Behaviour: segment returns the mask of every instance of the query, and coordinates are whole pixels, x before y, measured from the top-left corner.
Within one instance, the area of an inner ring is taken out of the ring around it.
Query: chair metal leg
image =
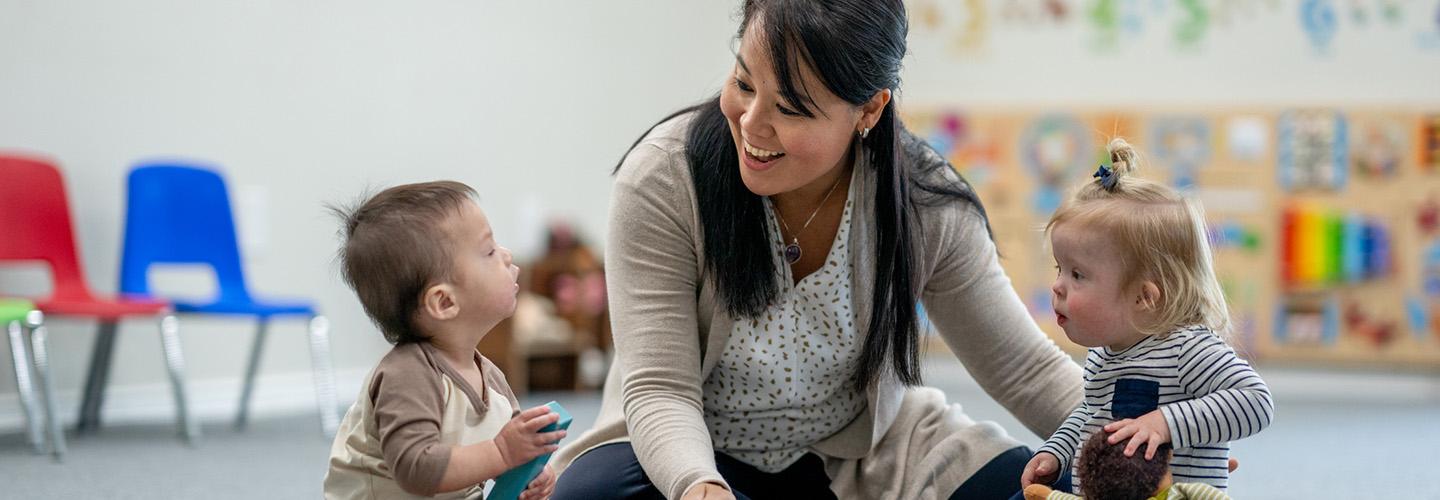
[[[263,317],[259,319],[241,392],[235,423],[236,430],[244,430],[248,421],[248,411],[254,385],[254,381],[258,371],[258,367],[262,356],[264,342],[268,332],[269,318]]]
[[[44,413],[52,457],[57,463],[61,461],[67,449],[58,411],[53,385],[53,380],[48,361],[47,331],[43,322],[43,314],[38,311],[31,311],[25,320],[30,331],[33,366],[44,403]]]
[[[118,323],[112,320],[99,322],[95,344],[92,348],[92,354],[77,425],[77,433],[97,432],[101,424],[100,415],[109,374],[116,336],[118,335]]]
[[[12,357],[16,384],[21,403],[26,419],[27,438],[36,454],[45,452],[40,420],[38,416],[39,405],[35,398],[31,375],[31,364],[29,360],[28,351],[24,338],[22,322],[18,321],[10,321],[7,325],[8,339]]]
[[[160,320],[160,332],[162,344],[173,391],[173,396],[176,404],[177,422],[181,434],[187,443],[192,445],[197,442],[200,432],[198,425],[188,408],[188,392],[183,374],[184,362],[178,332],[178,319],[172,315],[167,315]]]
[[[312,362],[312,373],[316,390],[323,434],[327,437],[333,437],[339,425],[339,412],[336,391],[336,384],[330,352],[329,329],[329,320],[323,316],[317,315],[309,321],[309,339]]]

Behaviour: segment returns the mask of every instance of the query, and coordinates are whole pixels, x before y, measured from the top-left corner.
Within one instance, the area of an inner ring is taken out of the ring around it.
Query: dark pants
[[[571,464],[558,479],[552,499],[557,500],[588,499],[664,499],[645,474],[629,443],[615,443],[596,448],[582,455]],[[718,451],[715,456],[718,470],[733,489],[737,499],[799,498],[836,498],[829,488],[830,480],[818,455],[807,454],[789,468],[774,474],[762,472]],[[1027,447],[1017,447],[1002,454],[986,464],[952,494],[951,499],[1007,500],[1019,490],[1020,476],[1032,453]],[[1060,479],[1068,490],[1068,475]]]
[[[641,467],[630,443],[615,443],[596,448],[582,455],[571,464],[558,479],[552,500],[586,499],[665,499],[650,481]],[[715,457],[718,471],[731,487],[737,500],[779,498],[803,498],[832,499],[836,498],[828,488],[830,481],[824,470],[821,458],[809,453],[785,470],[773,474],[764,472],[717,451]]]

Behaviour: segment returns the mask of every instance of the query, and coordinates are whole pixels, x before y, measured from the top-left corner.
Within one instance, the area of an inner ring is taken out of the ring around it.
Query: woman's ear
[[[455,318],[459,312],[459,305],[455,298],[454,288],[447,284],[438,284],[426,289],[421,298],[421,314],[433,320],[447,320]]]
[[[1155,283],[1150,281],[1142,282],[1137,294],[1136,303],[1137,310],[1153,310],[1158,306],[1160,298],[1160,291]]]
[[[878,91],[865,103],[861,105],[861,116],[857,126],[856,132],[859,133],[867,129],[873,128],[878,122],[881,114],[892,98],[892,93],[890,89],[885,88]]]

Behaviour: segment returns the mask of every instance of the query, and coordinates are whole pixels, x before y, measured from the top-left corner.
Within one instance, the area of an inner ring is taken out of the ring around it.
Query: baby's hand
[[[1145,459],[1149,460],[1153,459],[1157,448],[1162,444],[1170,442],[1170,431],[1163,415],[1159,410],[1155,410],[1135,419],[1126,419],[1106,425],[1103,430],[1113,433],[1107,440],[1108,444],[1114,445],[1128,438],[1129,442],[1124,451],[1125,456],[1133,456],[1135,451],[1143,444],[1147,444]]]
[[[1049,452],[1042,452],[1037,453],[1027,464],[1023,472],[1021,485],[1022,489],[1033,484],[1040,484],[1047,485],[1052,484],[1059,478],[1059,460]]]
[[[541,500],[549,498],[553,492],[556,481],[556,477],[551,467],[547,464],[543,470],[527,487],[521,494],[518,500]]]
[[[559,415],[551,412],[547,406],[538,406],[519,413],[503,426],[494,441],[506,469],[512,469],[542,454],[554,452],[559,447],[553,444],[565,437],[566,431],[562,430],[545,433],[537,433],[543,427],[559,420]]]

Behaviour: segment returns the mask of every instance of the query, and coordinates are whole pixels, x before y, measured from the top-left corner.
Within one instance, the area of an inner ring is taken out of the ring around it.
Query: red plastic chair
[[[50,297],[35,300],[36,308],[48,316],[92,318],[99,321],[99,333],[92,354],[77,432],[97,431],[100,423],[99,417],[119,320],[135,316],[160,316],[159,329],[177,410],[177,423],[184,438],[192,444],[199,434],[198,425],[187,409],[188,394],[183,375],[183,358],[178,333],[178,323],[167,304],[159,301],[96,297],[85,282],[77,253],[68,204],[61,174],[51,161],[40,157],[0,154],[0,263],[41,261],[50,267],[54,290]]]

